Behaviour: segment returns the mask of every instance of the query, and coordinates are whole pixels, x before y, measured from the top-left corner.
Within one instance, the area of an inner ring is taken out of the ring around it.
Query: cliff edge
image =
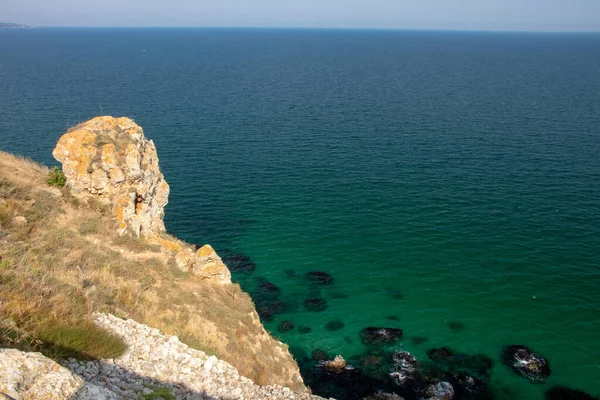
[[[282,385],[298,392],[306,392],[298,367],[286,345],[272,338],[263,328],[251,299],[238,285],[231,282],[229,270],[209,244],[198,249],[166,233],[162,217],[168,200],[169,187],[160,170],[156,149],[152,141],[145,138],[142,128],[127,118],[97,117],[71,129],[61,137],[53,154],[62,163],[67,185],[61,189],[48,185],[49,168],[0,151],[0,346],[41,352],[57,360],[73,357],[80,359],[114,359],[127,350],[124,342],[95,323],[93,315],[97,312],[111,313],[118,317],[133,320],[177,337],[188,346],[216,356],[237,368],[240,374],[260,385]]]

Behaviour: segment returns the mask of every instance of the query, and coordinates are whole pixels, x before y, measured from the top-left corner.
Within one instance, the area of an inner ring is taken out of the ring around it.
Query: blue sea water
[[[481,33],[324,30],[198,29],[48,29],[0,30],[0,148],[55,165],[51,152],[57,140],[69,127],[97,115],[130,116],[157,145],[161,167],[172,190],[165,218],[168,231],[192,243],[211,243],[221,254],[244,253],[257,265],[253,273],[236,272],[233,277],[260,302],[260,285],[265,279],[280,287],[285,308],[264,325],[289,346],[300,361],[316,348],[354,360],[370,350],[359,341],[359,331],[368,326],[402,327],[406,338],[397,346],[426,361],[428,349],[446,346],[467,354],[484,353],[495,361],[489,383],[498,399],[542,399],[544,391],[559,384],[600,395],[600,138],[600,34]],[[534,384],[508,370],[500,361],[501,347],[512,344],[526,345],[548,358],[553,372],[546,384]],[[303,276],[311,270],[331,273],[335,285],[315,289]],[[304,300],[316,297],[326,300],[328,308],[318,313],[305,310]],[[286,333],[277,332],[279,322],[290,319],[297,327]],[[344,327],[333,332],[325,329],[331,320],[342,320]],[[313,328],[307,335],[297,331],[300,325]],[[429,339],[420,345],[410,339],[417,336]]]

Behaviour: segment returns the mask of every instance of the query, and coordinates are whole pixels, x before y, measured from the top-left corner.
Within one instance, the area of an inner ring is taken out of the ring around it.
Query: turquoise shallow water
[[[298,359],[318,348],[350,358],[366,351],[357,334],[368,325],[404,328],[405,339],[396,346],[426,360],[426,350],[446,346],[461,352],[486,354],[495,361],[490,383],[498,399],[542,399],[544,390],[559,384],[600,395],[600,296],[600,272],[600,35],[280,30],[124,29],[38,29],[0,32],[0,148],[54,164],[49,152],[66,128],[100,113],[133,117],[157,145],[162,169],[172,189],[166,217],[168,230],[192,243],[210,243],[222,253],[244,253],[257,265],[253,274],[235,273],[234,278],[255,295],[261,278],[280,286],[286,308],[264,326],[291,346]],[[548,358],[553,372],[546,384],[534,384],[514,374],[499,362],[500,348],[510,344],[525,344]],[[324,271],[334,276],[334,286],[314,289],[303,277],[308,271]],[[317,296],[326,299],[329,308],[321,312],[306,311],[303,301]],[[283,319],[312,328],[312,333],[277,332]],[[326,323],[339,318],[345,326],[338,331],[325,330]],[[429,338],[418,346],[410,340],[416,335]],[[464,329],[454,333],[450,322],[464,323]]]

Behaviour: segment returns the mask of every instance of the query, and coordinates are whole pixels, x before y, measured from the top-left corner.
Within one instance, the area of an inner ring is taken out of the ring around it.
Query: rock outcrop
[[[231,273],[216,253],[208,244],[196,251],[164,236],[165,228],[163,220],[165,207],[168,201],[169,187],[160,170],[155,144],[145,137],[142,128],[130,119],[124,117],[118,118],[104,116],[94,118],[71,129],[60,138],[52,155],[60,162],[72,195],[86,201],[93,199],[111,207],[118,224],[118,232],[122,235],[129,233],[144,239],[150,244],[159,245],[166,252],[174,254],[176,264],[181,270],[221,284],[231,283]]]
[[[63,164],[62,168],[73,195],[86,199],[92,197],[107,205],[111,205],[119,224],[119,231],[123,233],[129,230],[138,236],[142,235],[149,236],[165,231],[163,220],[164,208],[168,201],[169,187],[159,168],[157,152],[153,142],[145,138],[142,128],[129,118],[95,117],[71,129],[60,138],[52,155]]]
[[[0,399],[29,400],[61,400],[65,399],[76,400],[111,399],[116,399],[120,398],[117,394],[105,388],[86,382],[80,377],[72,373],[66,368],[38,353],[27,353],[12,349],[0,349]]]

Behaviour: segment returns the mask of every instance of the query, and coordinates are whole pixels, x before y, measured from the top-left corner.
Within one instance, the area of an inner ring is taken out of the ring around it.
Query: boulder
[[[344,358],[340,355],[336,355],[336,356],[333,360],[327,361],[324,362],[323,366],[327,371],[337,373],[341,372],[346,366],[346,362]]]
[[[334,281],[332,276],[324,272],[318,271],[315,271],[311,272],[307,272],[306,276],[309,282],[321,285],[329,285],[333,284],[333,280]]]
[[[288,320],[283,320],[285,321],[280,322],[278,326],[278,331],[282,333],[284,333],[294,329],[295,326],[293,322]]]
[[[547,360],[527,347],[522,345],[511,345],[504,348],[501,355],[502,360],[505,365],[513,370],[517,374],[535,382],[544,383],[551,374],[551,370]]]
[[[438,382],[434,384],[429,385],[425,390],[425,395],[438,400],[450,400],[454,398],[454,390],[452,385],[448,382],[442,381],[443,382]]]
[[[397,342],[401,340],[403,336],[403,333],[402,329],[396,328],[372,327],[367,327],[361,331],[359,335],[363,343],[367,345],[374,344],[388,344]]]
[[[327,303],[324,299],[320,298],[315,298],[311,299],[305,300],[304,304],[305,308],[309,311],[316,311],[314,312],[322,311],[326,310],[328,308],[328,304]]]
[[[21,352],[15,349],[0,349],[0,397],[9,399],[22,400],[36,399],[59,400],[75,399],[80,400],[91,400],[100,398],[107,399],[116,399],[121,397],[107,389],[83,381],[79,376],[73,374],[66,368],[38,353]]]

